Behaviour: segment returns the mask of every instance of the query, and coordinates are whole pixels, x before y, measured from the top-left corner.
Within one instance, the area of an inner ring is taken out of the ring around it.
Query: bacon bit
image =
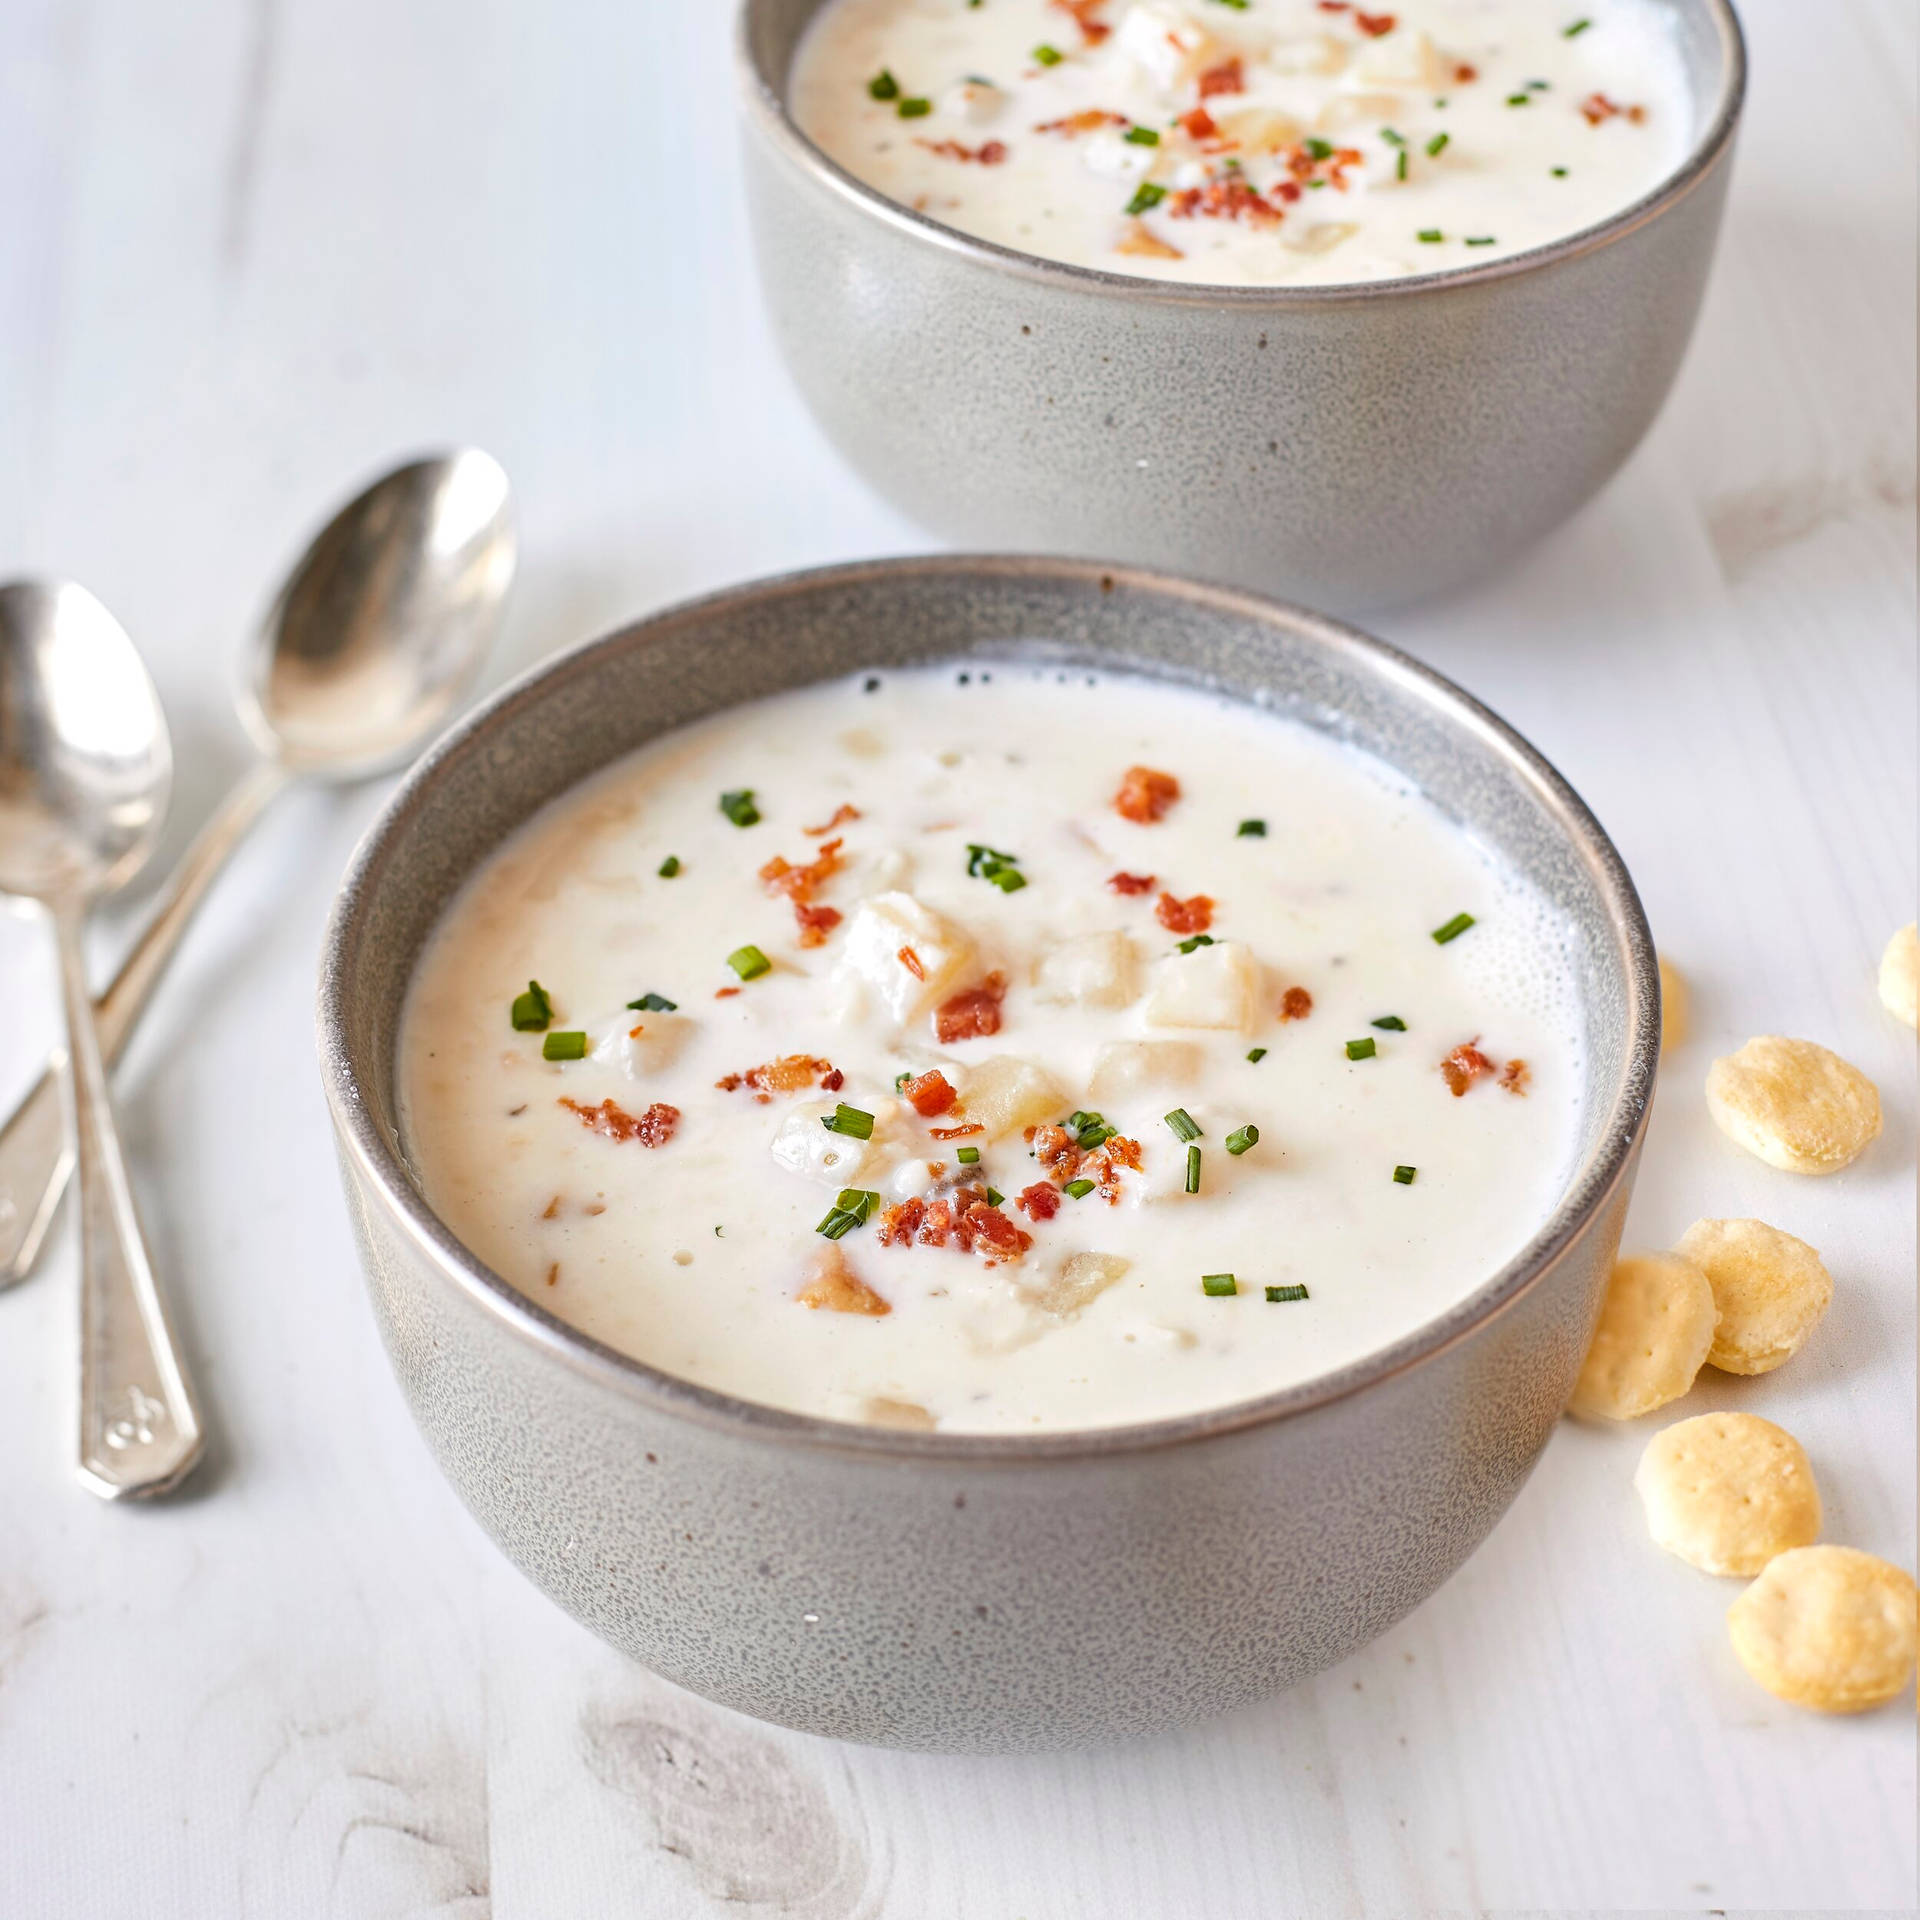
[[[859,809],[849,803],[842,803],[827,823],[817,827],[803,827],[802,831],[808,836],[818,838],[830,833],[837,827],[862,817]]]
[[[1124,1170],[1140,1171],[1142,1167],[1142,1150],[1138,1141],[1122,1136],[1114,1136],[1081,1162],[1081,1176],[1095,1178],[1100,1192],[1110,1206],[1118,1205],[1120,1197],[1120,1176]]]
[[[588,1129],[616,1142],[636,1140],[648,1148],[658,1148],[670,1140],[681,1117],[679,1110],[665,1103],[653,1103],[640,1117],[628,1113],[609,1098],[597,1108],[562,1096],[558,1103],[574,1113]]]
[[[949,1127],[929,1128],[930,1137],[937,1140],[952,1140],[982,1133],[986,1130],[983,1124],[970,1122]]]
[[[1139,1171],[1142,1165],[1140,1143],[1122,1136],[1115,1136],[1097,1148],[1082,1152],[1071,1133],[1063,1127],[1048,1125],[1029,1130],[1026,1136],[1042,1169],[1055,1188],[1063,1187],[1075,1178],[1091,1178],[1110,1205],[1118,1204],[1121,1174],[1128,1169]],[[1019,1198],[1023,1206],[1034,1189]]]
[[[1148,228],[1142,220],[1136,218],[1130,221],[1121,239],[1116,243],[1115,251],[1125,255],[1165,259],[1180,259],[1185,257],[1181,250],[1163,241]]]
[[[956,139],[950,138],[936,142],[918,138],[916,143],[931,153],[963,162],[974,162],[987,166],[1002,164],[1009,154],[1006,145],[998,140],[991,140],[974,149],[970,149]]]
[[[1255,225],[1278,223],[1284,215],[1242,179],[1230,177],[1211,180],[1204,186],[1178,190],[1169,197],[1168,210],[1171,217],[1183,219],[1202,217],[1235,220],[1245,219]]]
[[[1095,17],[1107,0],[1051,0],[1051,4],[1057,9],[1070,15],[1082,34],[1084,43],[1089,46],[1098,45],[1110,34],[1112,28]]]
[[[816,906],[795,900],[794,913],[800,928],[798,943],[802,949],[815,948],[824,944],[833,928],[840,924],[843,916],[837,909],[827,906]]]
[[[1288,170],[1295,182],[1325,181],[1340,191],[1347,191],[1349,186],[1345,170],[1361,163],[1364,157],[1358,148],[1342,147],[1323,159],[1317,159],[1304,142],[1295,146],[1286,157]]]
[[[1072,1134],[1061,1126],[1047,1125],[1027,1130],[1026,1138],[1043,1170],[1057,1186],[1072,1178],[1079,1159],[1079,1150]]]
[[[933,1118],[952,1110],[958,1098],[957,1092],[937,1068],[908,1081],[900,1091],[922,1118]]]
[[[1128,820],[1143,824],[1159,821],[1182,792],[1175,776],[1137,765],[1128,769],[1112,803],[1116,811]]]
[[[1480,1051],[1476,1039],[1459,1046],[1442,1061],[1440,1069],[1450,1091],[1456,1098],[1464,1095],[1475,1080],[1495,1072],[1495,1063]]]
[[[1280,1007],[1280,1018],[1285,1022],[1304,1018],[1312,1012],[1313,1000],[1309,991],[1299,986],[1292,986],[1285,990]]]
[[[924,982],[925,974],[923,965],[913,947],[904,944],[897,952],[896,959],[918,980]]]
[[[828,1244],[814,1255],[812,1278],[796,1297],[798,1303],[812,1310],[825,1310],[877,1317],[887,1315],[892,1310],[888,1302],[854,1274],[837,1245]]]
[[[1156,917],[1160,925],[1170,932],[1183,935],[1205,932],[1210,928],[1215,903],[1209,896],[1197,895],[1182,901],[1163,891],[1156,906]]]
[[[1508,1061],[1501,1073],[1499,1084],[1506,1090],[1514,1095],[1524,1097],[1530,1082],[1530,1068],[1525,1060],[1516,1058]]]
[[[561,1204],[561,1199],[559,1195],[555,1194],[540,1217],[544,1220],[554,1220],[558,1215]]]
[[[879,1216],[877,1231],[881,1245],[912,1244],[927,1211],[927,1202],[917,1198],[908,1198],[884,1209]]]
[[[1303,197],[1303,190],[1297,181],[1289,179],[1277,182],[1271,191],[1288,204],[1299,202]]]
[[[1236,55],[1222,63],[1201,73],[1198,80],[1199,96],[1202,101],[1215,95],[1241,93],[1245,91],[1242,57]]]
[[[737,996],[742,990],[739,986],[728,986],[717,989],[713,997],[720,999]]]
[[[990,1266],[1016,1261],[1032,1244],[1032,1238],[987,1200],[985,1186],[972,1184],[956,1189],[950,1197],[927,1200],[912,1197],[888,1207],[879,1215],[877,1231],[881,1245],[955,1246],[962,1253],[977,1253]]]
[[[644,1024],[637,1024],[628,1030],[628,1037],[631,1039],[637,1039],[644,1033]]]
[[[1580,103],[1579,110],[1590,126],[1597,127],[1612,117],[1623,116],[1633,124],[1642,124],[1646,118],[1646,109],[1640,105],[1622,106],[1613,102],[1604,92],[1596,91]]]
[[[1199,142],[1219,139],[1220,129],[1208,111],[1202,107],[1197,107],[1180,117],[1179,124],[1192,140]]]
[[[1110,876],[1106,883],[1109,890],[1124,896],[1136,896],[1151,890],[1155,884],[1155,875],[1139,876],[1120,871]]]
[[[714,1084],[721,1091],[733,1091],[744,1085],[754,1091],[763,1101],[774,1093],[785,1094],[811,1087],[818,1076],[822,1085],[831,1088],[844,1084],[844,1079],[827,1059],[802,1054],[780,1057],[740,1073],[730,1073]]]
[[[836,1068],[824,1075],[820,1082],[821,1089],[825,1091],[837,1091],[844,1087],[845,1081],[844,1073]]]
[[[1331,13],[1344,12],[1350,10],[1350,0],[1319,0],[1319,10]]]
[[[1109,126],[1123,126],[1129,124],[1126,115],[1097,109],[1088,109],[1056,120],[1037,124],[1033,130],[1042,134],[1058,134],[1070,138]]]
[[[1053,1218],[1061,1207],[1061,1198],[1058,1188],[1046,1182],[1036,1182],[1017,1196],[1015,1205],[1036,1221],[1044,1221]]]
[[[1355,9],[1354,22],[1361,32],[1371,37],[1380,37],[1392,31],[1397,23],[1394,14],[1371,14]]]
[[[1458,84],[1471,84],[1479,78],[1478,69],[1470,63],[1460,62],[1453,67],[1453,79]]]
[[[943,1045],[970,1038],[991,1036],[1001,1029],[1000,1005],[1006,989],[1005,975],[994,971],[980,986],[962,990],[941,1004],[934,1016],[936,1038]]]
[[[545,1283],[549,1288],[557,1285],[560,1272],[560,1264],[556,1262],[551,1264],[545,1277]]]

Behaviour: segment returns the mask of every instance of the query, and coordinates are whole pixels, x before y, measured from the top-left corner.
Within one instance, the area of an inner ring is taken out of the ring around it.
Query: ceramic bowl
[[[1481,1542],[1526,1477],[1572,1389],[1621,1227],[1655,1073],[1658,978],[1644,917],[1618,856],[1578,798],[1527,743],[1434,672],[1347,627],[1254,597],[1156,575],[1039,558],[940,557],[841,567],[753,584],[654,616],[542,667],[496,697],[440,743],[394,796],[356,855],[325,937],[319,1045],[348,1197],[380,1330],[419,1427],[453,1486],[506,1555],[565,1608],[648,1668],[730,1707],[813,1732],[924,1749],[1032,1750],[1143,1734],[1249,1702],[1336,1662],[1419,1603]],[[964,655],[1037,657],[1151,674],[1285,712],[1382,757],[1531,878],[1573,926],[1589,1062],[1579,1164],[1560,1206],[1522,1253],[1418,1332],[1338,1372],[1249,1403],[1139,1426],[1030,1436],[901,1433],[777,1411],[679,1380],[597,1344],[515,1290],[458,1242],[416,1188],[394,1117],[396,1026],[422,946],[454,892],[541,805],[660,732],[732,704],[832,675]]]
[[[1740,28],[1727,0],[1670,0],[1700,129],[1684,165],[1654,192],[1597,227],[1487,265],[1351,287],[1190,287],[1055,264],[958,233],[863,186],[797,131],[784,102],[794,47],[823,0],[743,0],[738,60],[752,229],[775,335],[802,394],[837,448],[884,497],[937,535],[965,544],[1120,557],[1242,584],[1338,611],[1385,606],[1443,592],[1505,561],[1586,502],[1639,443],[1667,394],[1694,326],[1719,227],[1746,75]]]

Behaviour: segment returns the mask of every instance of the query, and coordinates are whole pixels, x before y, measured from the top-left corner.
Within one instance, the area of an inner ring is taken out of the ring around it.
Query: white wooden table
[[[428,1461],[374,1339],[333,1174],[310,1037],[314,952],[334,881],[379,794],[285,803],[215,896],[119,1079],[145,1206],[213,1412],[216,1450],[192,1497],[150,1512],[102,1507],[70,1475],[74,1250],[64,1237],[36,1282],[0,1299],[0,1915],[33,1916],[582,1915],[1217,1920],[1465,1909],[1907,1908],[1915,1900],[1915,1721],[1905,1708],[1834,1722],[1779,1706],[1733,1662],[1721,1621],[1733,1591],[1651,1548],[1629,1482],[1644,1432],[1565,1428],[1484,1551],[1403,1626],[1316,1683],[1239,1717],[1132,1750],[1002,1763],[900,1756],[785,1735],[704,1706],[605,1651],[499,1560]],[[634,613],[756,572],[925,544],[842,470],[775,366],[744,251],[721,0],[174,0],[166,6],[3,0],[0,22],[0,572],[59,570],[91,583],[148,650],[175,725],[182,769],[169,857],[244,757],[226,697],[236,646],[315,514],[362,474],[423,443],[476,440],[505,460],[523,499],[526,567],[499,673]],[[1914,1042],[1876,1004],[1874,961],[1915,899],[1914,39],[1907,0],[1747,0],[1756,76],[1726,240],[1698,343],[1652,439],[1605,497],[1503,579],[1383,627],[1495,704],[1559,762],[1623,846],[1664,947],[1693,979],[1697,1038],[1667,1063],[1631,1231],[1662,1246],[1699,1214],[1759,1214],[1823,1248],[1838,1284],[1831,1317],[1792,1368],[1756,1382],[1711,1375],[1685,1408],[1753,1407],[1801,1435],[1823,1484],[1830,1536],[1914,1565]],[[1770,1173],[1713,1132],[1699,1090],[1708,1058],[1760,1030],[1818,1037],[1868,1069],[1886,1097],[1887,1136],[1855,1171],[1817,1183]],[[38,928],[0,923],[0,1074],[19,1084],[50,1034],[51,965]],[[103,965],[141,905],[102,929]]]

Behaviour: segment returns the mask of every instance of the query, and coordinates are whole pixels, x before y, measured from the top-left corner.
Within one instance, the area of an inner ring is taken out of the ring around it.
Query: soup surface
[[[498,851],[455,900],[421,962],[403,1019],[403,1140],[426,1197],[459,1237],[525,1294],[604,1342],[674,1374],[768,1404],[838,1418],[967,1431],[1079,1428],[1150,1419],[1250,1398],[1359,1358],[1426,1322],[1514,1256],[1558,1202],[1576,1155],[1582,1068],[1569,932],[1537,896],[1385,769],[1294,721],[1163,683],[1027,663],[973,662],[845,679],[739,707],[661,738],[555,802]]]
[[[1596,223],[1645,195],[1682,162],[1693,130],[1685,74],[1667,13],[1650,0],[1416,0],[1375,11],[1314,0],[884,0],[829,0],[802,43],[791,80],[792,111],[800,127],[841,166],[894,200],[1000,245],[1088,268],[1205,283],[1354,283],[1457,267],[1538,246]]]

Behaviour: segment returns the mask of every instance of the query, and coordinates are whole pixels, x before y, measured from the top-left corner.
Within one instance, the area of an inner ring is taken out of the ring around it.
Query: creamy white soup
[[[804,38],[792,73],[791,106],[799,126],[840,165],[894,200],[997,244],[1077,265],[1180,281],[1253,284],[1363,282],[1466,265],[1533,247],[1590,226],[1641,198],[1682,162],[1692,131],[1687,81],[1669,14],[1650,0],[1413,0],[1376,10],[1315,0],[830,0]]]
[[[1489,1276],[1541,1227],[1574,1163],[1583,1067],[1569,929],[1517,877],[1382,767],[1292,720],[1157,682],[1021,663],[869,673],[743,706],[665,736],[554,803],[495,854],[452,904],[422,960],[404,1013],[401,1080],[404,1146],[427,1198],[456,1234],[517,1288],[594,1337],[671,1373],[766,1404],[843,1419],[972,1432],[1081,1428],[1164,1417],[1252,1397],[1348,1363],[1417,1328]]]

